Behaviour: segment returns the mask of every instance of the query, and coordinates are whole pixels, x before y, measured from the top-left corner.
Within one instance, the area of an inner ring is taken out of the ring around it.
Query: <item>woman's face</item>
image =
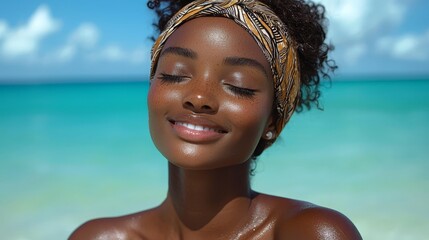
[[[239,164],[248,160],[251,156],[262,136],[266,133],[267,129],[274,129],[271,114],[273,103],[273,83],[269,64],[256,42],[246,31],[230,19],[219,17],[201,17],[185,23],[171,35],[164,46],[159,58],[148,96],[149,120],[151,135],[155,144],[162,154],[173,164],[188,169],[211,169]]]

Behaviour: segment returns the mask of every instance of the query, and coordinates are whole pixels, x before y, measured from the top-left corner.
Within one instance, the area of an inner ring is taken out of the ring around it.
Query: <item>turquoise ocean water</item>
[[[120,215],[142,210],[156,205],[164,199],[167,186],[166,162],[153,146],[148,133],[146,99],[148,84],[144,82],[123,83],[59,84],[29,85],[0,85],[0,231],[3,239],[14,240],[51,240],[65,239],[78,225],[91,218]],[[365,239],[418,240],[428,237],[429,195],[429,80],[403,80],[407,81],[334,81],[331,88],[324,89],[323,101],[324,111],[314,110],[295,115],[282,134],[281,140],[265,153],[259,160],[253,185],[256,190],[272,194],[301,199],[336,209],[347,215],[357,226]]]

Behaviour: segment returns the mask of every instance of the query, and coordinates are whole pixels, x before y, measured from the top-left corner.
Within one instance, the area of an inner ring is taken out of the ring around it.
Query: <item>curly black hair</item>
[[[288,32],[298,45],[298,56],[300,65],[301,77],[301,83],[299,99],[297,99],[296,111],[301,112],[304,108],[309,109],[313,106],[322,109],[319,103],[320,94],[321,78],[330,80],[330,73],[333,73],[337,66],[334,61],[328,58],[328,53],[334,49],[333,45],[325,42],[328,21],[325,15],[325,7],[312,1],[296,0],[259,0],[268,5],[285,24]],[[153,24],[159,32],[163,31],[167,23],[172,16],[183,7],[193,0],[180,0],[176,1],[168,0],[160,0],[158,1],[148,1],[148,7],[154,10],[158,17],[158,22]],[[261,140],[253,154],[251,159],[256,159],[273,141],[267,141]]]

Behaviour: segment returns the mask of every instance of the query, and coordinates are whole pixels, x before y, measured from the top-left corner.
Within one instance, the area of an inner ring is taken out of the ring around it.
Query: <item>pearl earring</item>
[[[268,131],[265,135],[267,139],[267,140],[271,140],[272,139],[274,134],[273,133],[272,131]]]

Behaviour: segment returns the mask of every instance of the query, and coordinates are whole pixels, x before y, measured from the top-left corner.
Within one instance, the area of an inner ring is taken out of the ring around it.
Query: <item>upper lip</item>
[[[190,114],[181,114],[179,115],[166,117],[168,121],[174,124],[177,122],[186,123],[205,127],[213,129],[221,133],[226,133],[229,131],[224,127],[223,127],[212,120],[200,115]]]

